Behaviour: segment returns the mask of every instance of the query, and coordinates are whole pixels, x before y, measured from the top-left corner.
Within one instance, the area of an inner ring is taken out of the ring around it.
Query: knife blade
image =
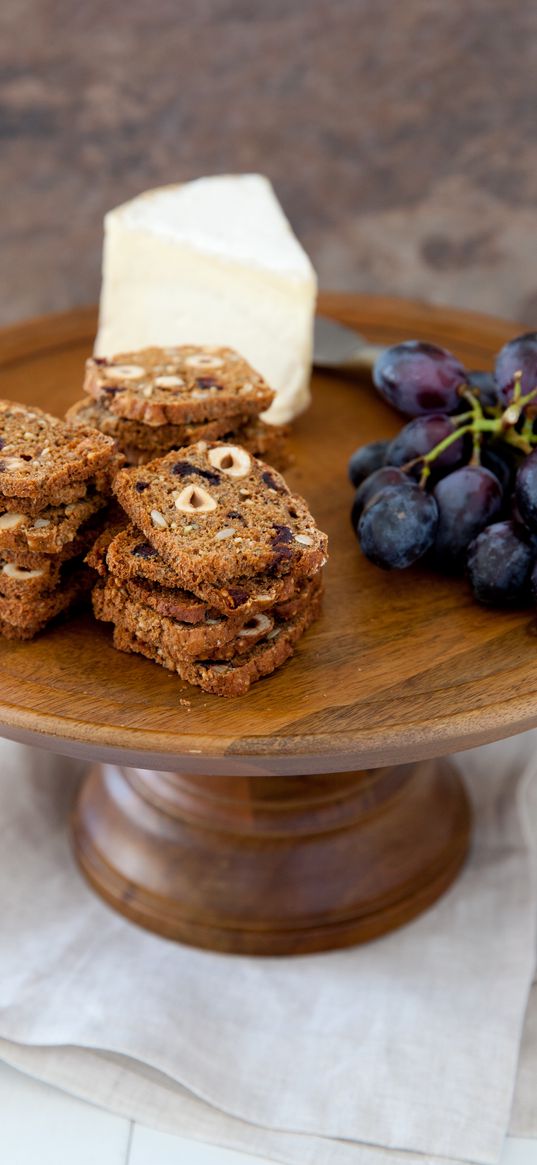
[[[370,372],[376,360],[383,350],[381,346],[369,343],[361,334],[351,328],[322,315],[316,315],[314,326],[314,345],[313,362],[316,367],[351,372]]]

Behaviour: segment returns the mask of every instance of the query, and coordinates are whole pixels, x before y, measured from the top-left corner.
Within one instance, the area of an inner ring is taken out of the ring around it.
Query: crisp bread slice
[[[113,478],[119,469],[125,465],[125,456],[118,451],[113,456],[107,467],[97,471],[95,475],[67,486],[63,485],[50,486],[45,504],[40,494],[34,498],[28,496],[6,495],[0,494],[0,512],[11,512],[22,513],[30,517],[42,517],[43,511],[53,507],[59,507],[90,499],[97,495],[103,495],[106,499],[110,497]]]
[[[58,490],[68,491],[86,481],[100,470],[104,470],[113,458],[116,448],[114,440],[95,430],[71,426],[35,407],[30,408],[8,401],[0,401],[0,495],[5,498],[25,498],[35,506],[45,507],[55,501]]]
[[[255,416],[267,409],[275,396],[262,377],[233,348],[186,345],[180,347],[148,348],[111,357],[92,357],[87,361],[84,389],[93,398],[106,401],[106,407],[119,416],[157,426],[165,424],[188,424],[218,419],[226,415],[241,413],[245,417]]]
[[[17,639],[31,639],[58,615],[65,612],[86,595],[90,591],[94,578],[91,571],[77,563],[72,566],[55,590],[43,597],[23,600],[0,597],[0,633],[4,638]]]
[[[199,687],[206,692],[221,696],[232,697],[246,694],[253,683],[271,674],[292,656],[297,643],[320,613],[322,595],[319,590],[308,606],[299,614],[270,633],[272,637],[261,640],[247,652],[225,661],[203,660],[188,661],[177,657],[163,640],[161,629],[153,640],[148,625],[142,630],[129,630],[119,615],[114,627],[114,645],[118,650],[140,654],[168,669],[177,673],[185,681]]]
[[[122,584],[110,576],[96,585],[93,595],[94,612],[100,620],[114,622],[121,616],[124,626],[132,632],[147,630],[153,642],[161,635],[165,640],[171,653],[186,659],[199,658],[226,659],[247,651],[257,642],[271,634],[277,621],[282,621],[277,608],[256,614],[246,619],[237,615],[207,617],[204,621],[193,624],[159,610],[152,602],[153,594],[151,588],[135,590],[131,584]],[[321,576],[317,576],[303,587],[296,601],[293,617],[309,605],[321,586]]]
[[[69,423],[94,427],[115,439],[124,455],[127,465],[136,466],[144,464],[173,450],[204,440],[210,441],[218,439],[234,441],[279,470],[285,469],[290,463],[288,443],[290,427],[266,424],[258,418],[245,419],[243,414],[225,416],[216,420],[187,425],[170,425],[150,426],[142,422],[125,419],[110,411],[105,401],[86,397],[73,405],[66,413],[66,419]]]
[[[79,530],[87,520],[107,506],[108,498],[98,493],[76,501],[56,506],[48,506],[36,515],[10,510],[0,514],[0,555],[10,551],[17,555],[29,552],[33,554],[58,554],[74,540]]]
[[[50,594],[60,581],[64,565],[75,558],[84,556],[100,533],[103,517],[100,513],[91,517],[77,533],[72,541],[68,543],[56,554],[45,554],[35,553],[28,550],[18,551],[0,550],[0,595],[8,599],[31,601]]]
[[[243,412],[196,424],[164,424],[153,426],[138,420],[129,420],[110,411],[105,400],[97,400],[87,397],[73,404],[66,414],[66,421],[76,426],[94,427],[103,433],[114,438],[122,451],[135,450],[147,460],[163,455],[171,450],[195,443],[201,439],[214,440],[243,425],[246,419]]]
[[[311,580],[302,580],[301,584],[294,586],[294,593],[292,598],[279,602],[271,602],[267,593],[259,592],[257,596],[253,594],[249,602],[241,605],[234,611],[221,611],[183,590],[162,587],[157,584],[138,581],[123,581],[121,585],[126,595],[150,607],[160,614],[186,622],[200,624],[225,618],[239,627],[249,620],[264,612],[273,613],[282,618],[290,618],[302,607],[303,595]]]
[[[229,615],[234,612],[245,618],[289,600],[295,595],[298,584],[290,573],[277,579],[263,575],[237,579],[231,584],[220,587],[207,583],[199,584],[197,596],[184,589],[171,567],[163,560],[155,549],[134,526],[129,526],[126,530],[108,539],[104,535],[95,545],[90,564],[104,574],[107,569],[120,580],[142,586],[152,590],[155,605],[159,596],[162,600],[161,612],[191,622],[198,622],[214,611]],[[104,550],[106,564],[103,570],[93,558]]]
[[[128,593],[114,579],[110,578],[105,582],[97,584],[93,593],[93,606],[96,617],[101,620],[115,623],[120,619],[128,630],[148,635],[155,642],[162,638],[163,645],[168,644],[170,651],[179,658],[187,660],[202,657],[220,658],[247,651],[255,643],[266,636],[274,628],[274,618],[268,613],[261,613],[244,622],[238,622],[236,617],[227,618],[223,616],[194,624],[160,614],[149,605]]]
[[[114,493],[134,524],[141,529],[150,543],[169,564],[184,587],[196,593],[207,583],[222,585],[244,576],[268,573],[274,578],[291,572],[296,578],[313,574],[326,560],[327,536],[318,530],[304,500],[290,491],[281,475],[240,447],[228,444],[202,442],[137,468],[120,471],[114,481]]]
[[[281,472],[287,469],[294,462],[290,452],[287,435],[278,430],[284,427],[269,426],[260,421],[253,421],[230,432],[225,432],[219,439],[241,445],[254,456],[263,460],[274,468]],[[127,466],[142,466],[158,456],[162,456],[173,449],[179,448],[177,442],[163,444],[162,448],[152,452],[127,444],[121,445]],[[207,434],[207,439],[211,439]]]

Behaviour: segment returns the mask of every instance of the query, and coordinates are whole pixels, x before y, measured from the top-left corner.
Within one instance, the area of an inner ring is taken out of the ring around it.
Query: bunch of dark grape
[[[356,450],[349,461],[349,478],[356,491],[351,514],[352,524],[364,555],[385,570],[406,568],[420,560],[447,574],[467,574],[476,600],[490,605],[520,605],[537,596],[537,332],[522,335],[508,342],[497,355],[494,372],[467,371],[449,351],[426,342],[410,341],[385,349],[373,369],[373,381],[380,394],[409,420],[392,441],[375,441]]]

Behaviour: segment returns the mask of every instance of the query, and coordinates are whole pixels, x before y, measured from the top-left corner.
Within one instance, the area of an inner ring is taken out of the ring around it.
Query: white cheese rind
[[[104,356],[155,344],[204,343],[236,347],[278,393],[265,419],[275,424],[289,421],[309,404],[313,324],[316,296],[316,277],[310,261],[292,231],[267,180],[257,174],[199,179],[192,183],[150,191],[106,215],[100,321],[94,352]]]

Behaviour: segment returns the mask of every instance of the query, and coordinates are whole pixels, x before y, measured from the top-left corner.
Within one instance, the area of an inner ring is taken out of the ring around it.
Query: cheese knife
[[[376,360],[383,350],[381,346],[369,343],[362,335],[353,329],[322,315],[316,315],[314,326],[314,343],[313,364],[318,367],[352,373],[370,372]]]

